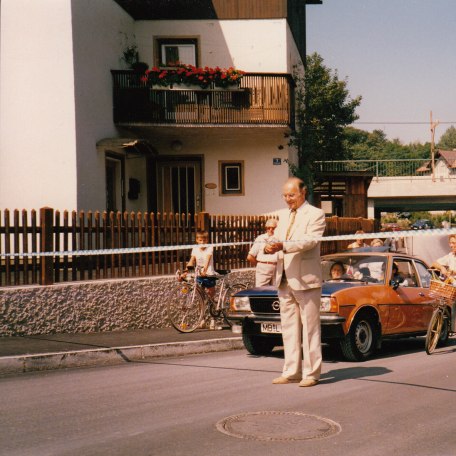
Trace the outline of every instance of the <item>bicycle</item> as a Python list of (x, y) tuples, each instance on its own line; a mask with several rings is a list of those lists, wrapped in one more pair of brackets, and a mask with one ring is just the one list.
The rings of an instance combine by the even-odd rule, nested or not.
[(179, 283), (178, 291), (179, 295), (176, 298), (169, 301), (167, 306), (168, 318), (174, 328), (180, 332), (185, 333), (189, 333), (200, 327), (205, 320), (206, 308), (214, 319), (222, 317), (227, 324), (231, 327), (231, 323), (227, 318), (230, 302), (230, 297), (237, 292), (247, 288), (246, 284), (240, 282), (232, 284), (227, 284), (227, 280), (230, 270), (216, 270), (217, 275), (209, 276), (204, 276), (214, 278), (219, 282), (218, 298), (211, 298), (203, 287), (198, 283), (197, 279), (200, 275), (200, 268), (188, 268), (190, 272), (185, 275), (181, 274), (180, 270), (176, 271), (176, 278)]
[(431, 279), (430, 288), (430, 295), (437, 299), (433, 306), (434, 310), (429, 323), (425, 343), (425, 348), (428, 355), (432, 354), (440, 342), (440, 345), (445, 344), (451, 334), (453, 334), (451, 320), (452, 320), (451, 307), (455, 311), (456, 288), (447, 282), (435, 278)]

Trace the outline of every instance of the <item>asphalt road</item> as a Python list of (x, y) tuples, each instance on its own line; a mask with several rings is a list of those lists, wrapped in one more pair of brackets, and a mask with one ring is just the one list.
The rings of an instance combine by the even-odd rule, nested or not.
[[(30, 373), (0, 378), (0, 455), (135, 455), (222, 455), (337, 455), (454, 456), (456, 451), (456, 340), (448, 347), (427, 357), (422, 339), (388, 344), (379, 357), (364, 363), (342, 362), (334, 353), (325, 350), (322, 380), (317, 387), (300, 389), (296, 384), (272, 385), (271, 380), (281, 372), (283, 351), (278, 351), (269, 357), (252, 357), (242, 350), (131, 363), (119, 366)], [(329, 426), (334, 435), (322, 435)], [(224, 430), (239, 437), (220, 432), (216, 424)]]

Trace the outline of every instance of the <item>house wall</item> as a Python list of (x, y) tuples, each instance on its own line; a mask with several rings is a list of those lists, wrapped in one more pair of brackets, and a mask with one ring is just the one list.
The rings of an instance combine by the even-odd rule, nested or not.
[(0, 116), (0, 208), (36, 208), (47, 205), (62, 209), (76, 207), (76, 158), (73, 60), (71, 28), (71, 1), (48, 2), (28, 0), (2, 0), (1, 5), (1, 15)]
[(250, 72), (278, 72), (287, 73), (289, 64), (287, 57), (287, 35), (288, 25), (285, 19), (272, 19), (270, 20), (231, 20), (219, 21), (203, 20), (181, 21), (138, 21), (135, 25), (135, 31), (140, 57), (144, 61), (150, 65), (154, 65), (153, 52), (154, 37), (164, 36), (199, 37), (200, 51), (200, 66), (216, 67), (214, 66), (227, 67), (234, 66), (239, 69)]
[[(289, 167), (285, 160), (294, 154), (288, 148), (283, 129), (218, 128), (220, 129), (208, 129), (200, 134), (183, 133), (177, 138), (183, 143), (182, 152), (176, 152), (171, 149), (171, 137), (156, 137), (154, 145), (160, 155), (179, 155), (183, 153), (190, 155), (198, 155), (203, 156), (203, 175), (202, 179), (204, 207), (205, 211), (214, 214), (257, 214), (269, 212), (283, 207), (284, 203), (281, 197), (281, 188), (283, 183), (289, 175)], [(244, 160), (244, 180), (245, 188), (244, 195), (220, 195), (219, 168), (219, 160)], [(209, 183), (214, 183), (218, 186), (214, 190), (203, 187)], [(273, 158), (281, 158), (281, 165), (273, 165)]]
[[(74, 89), (77, 156), (77, 208), (81, 210), (104, 210), (106, 206), (105, 181), (105, 156), (103, 152), (96, 149), (96, 143), (101, 139), (119, 136), (113, 122), (111, 69), (122, 68), (121, 57), (125, 46), (134, 42), (134, 20), (112, 0), (72, 0), (72, 15), (75, 85)], [(137, 160), (125, 160), (125, 179), (127, 184), (131, 172), (130, 167), (135, 168)], [(135, 204), (127, 210), (137, 210)]]
[(439, 179), (442, 178), (449, 178), (454, 177), (456, 175), (453, 168), (452, 170), (448, 165), (446, 161), (442, 159), (438, 159), (436, 162), (435, 167), (435, 178)]
[(58, 209), (83, 209), (102, 210), (106, 207), (104, 155), (96, 151), (96, 143), (99, 139), (118, 136), (112, 117), (112, 86), (110, 70), (121, 67), (120, 58), (127, 39), (132, 39), (134, 34), (132, 18), (112, 0), (61, 0), (57, 1), (5, 0), (1, 4), (1, 18), (0, 115), (2, 120), (0, 130), (0, 208), (36, 208), (48, 206)]
[[(283, 201), (281, 197), (281, 188), (283, 183), (288, 176), (289, 169), (285, 161), (287, 157), (287, 148), (278, 151), (277, 145), (281, 140), (280, 136), (274, 139), (267, 135), (252, 134), (250, 138), (238, 144), (224, 143), (215, 148), (205, 149), (205, 182), (212, 182), (217, 183), (217, 188), (213, 190), (205, 188), (205, 209), (210, 213), (237, 214), (258, 214), (272, 211), (283, 207)], [(219, 170), (219, 160), (244, 160), (244, 196), (220, 195)], [(273, 165), (273, 158), (281, 158), (281, 165)]]
[[(0, 81), (0, 208), (36, 208), (47, 206), (62, 210), (105, 210), (105, 153), (96, 149), (96, 142), (104, 138), (124, 136), (112, 122), (112, 86), (110, 69), (126, 68), (121, 59), (125, 45), (137, 42), (141, 59), (153, 64), (153, 36), (184, 36), (200, 36), (201, 65), (228, 67), (232, 65), (249, 72), (290, 72), (299, 55), (285, 19), (258, 20), (192, 21), (135, 21), (112, 0), (42, 0), (2, 0), (1, 4)], [(206, 131), (197, 128), (180, 139), (190, 147), (184, 152), (204, 155), (204, 182), (218, 182), (218, 160), (244, 159), (245, 163), (245, 195), (241, 197), (219, 197), (218, 190), (205, 190), (206, 210), (211, 212), (240, 213), (263, 212), (282, 203), (279, 196), (265, 198), (264, 194), (271, 194), (271, 188), (278, 188), (288, 175), (288, 167), (283, 160), (292, 158), (283, 136), (284, 130), (273, 127), (260, 129), (242, 128), (243, 134), (230, 134), (230, 142), (226, 142), (223, 133), (205, 143)], [(145, 158), (125, 159), (125, 191), (128, 192), (128, 179), (133, 176), (142, 182), (139, 200), (126, 200), (126, 210), (143, 210), (147, 207)], [(154, 134), (150, 141), (154, 146), (164, 140)], [(282, 158), (282, 165), (273, 167), (271, 158)], [(278, 150), (278, 145), (284, 145), (284, 149)]]
[(287, 45), (286, 46), (287, 68), (286, 72), (292, 74), (298, 71), (303, 72), (303, 63), (291, 31), (288, 26), (286, 29), (286, 41)]
[[(210, 213), (241, 214), (268, 212), (284, 206), (280, 196), (282, 184), (289, 175), (289, 168), (285, 160), (296, 163), (296, 152), (288, 148), (283, 129), (271, 128), (251, 128), (245, 127), (241, 129), (218, 129), (214, 131), (199, 129), (199, 134), (180, 131), (177, 138), (184, 144), (184, 154), (203, 155), (204, 159), (203, 174), (203, 196), (205, 210)], [(159, 37), (199, 37), (199, 66), (222, 67), (234, 66), (245, 71), (252, 72), (292, 73), (294, 66), (301, 62), (298, 51), (286, 19), (272, 19), (270, 20), (224, 20), (220, 21), (204, 20), (178, 21), (138, 21), (135, 25), (135, 32), (140, 58), (151, 66), (154, 66), (154, 38)], [(219, 160), (244, 160), (245, 168), (244, 182), (245, 191), (243, 196), (232, 196), (220, 195), (219, 174)], [(169, 146), (170, 142), (169, 137), (161, 138), (157, 135), (149, 138), (161, 155), (177, 155)], [(217, 189), (204, 188), (206, 183), (216, 183)], [(273, 165), (273, 158), (281, 158), (282, 165)]]

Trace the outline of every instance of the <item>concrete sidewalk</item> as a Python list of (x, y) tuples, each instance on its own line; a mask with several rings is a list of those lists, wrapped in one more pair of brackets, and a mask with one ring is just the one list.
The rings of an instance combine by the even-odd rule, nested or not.
[(0, 337), (0, 375), (52, 369), (96, 366), (132, 362), (157, 357), (167, 357), (218, 351), (223, 351), (243, 348), (241, 337), (233, 335), (230, 329), (226, 328), (218, 331), (200, 330), (187, 334), (178, 333), (174, 328), (163, 328), (158, 329), (123, 331), (96, 333), (62, 334), (16, 337)]

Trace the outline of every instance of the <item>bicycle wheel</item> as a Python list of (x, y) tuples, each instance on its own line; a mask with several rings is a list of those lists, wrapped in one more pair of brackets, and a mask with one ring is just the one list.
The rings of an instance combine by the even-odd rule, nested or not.
[(225, 322), (231, 327), (232, 323), (227, 317), (229, 311), (230, 305), (230, 300), (231, 296), (238, 292), (246, 289), (248, 285), (238, 282), (240, 283), (235, 283), (227, 287), (224, 293), (223, 298), (221, 302), (221, 313)]
[(188, 284), (184, 283), (179, 285), (176, 289), (175, 295), (171, 297), (167, 307), (168, 318), (174, 328), (180, 332), (185, 333), (193, 332), (200, 324), (204, 317), (205, 303), (200, 291), (194, 284)]
[(438, 343), (440, 338), (443, 325), (443, 310), (438, 306), (434, 311), (430, 320), (427, 332), (425, 344), (426, 353), (429, 355), (433, 353)]

